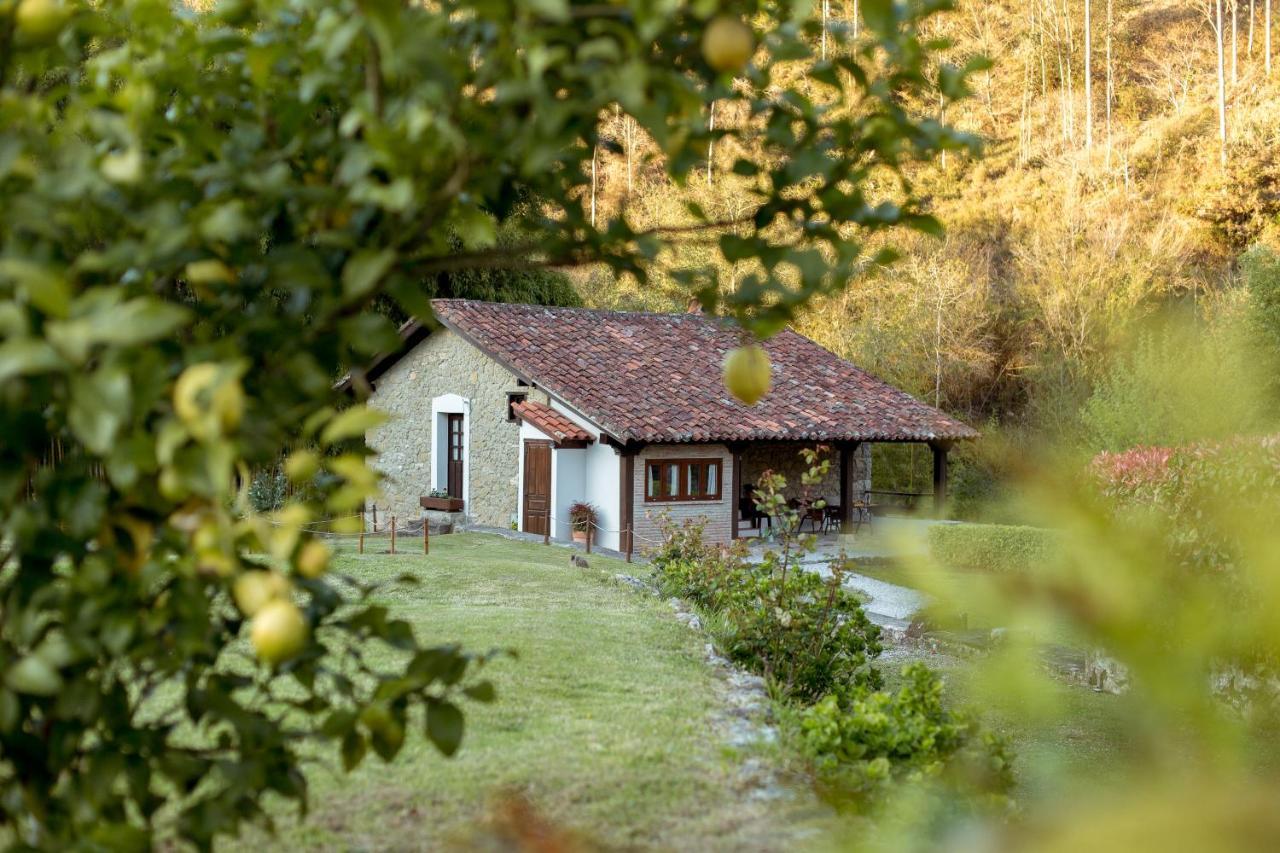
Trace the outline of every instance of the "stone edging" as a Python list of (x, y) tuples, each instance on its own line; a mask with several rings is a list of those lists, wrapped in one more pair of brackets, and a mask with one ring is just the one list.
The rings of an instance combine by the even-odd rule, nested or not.
[[(778, 729), (770, 720), (772, 709), (763, 678), (748, 672), (722, 656), (708, 638), (703, 644), (703, 659), (714, 675), (721, 702), (721, 709), (712, 716), (712, 724), (723, 741), (732, 747), (741, 749), (774, 743), (778, 737)], [(749, 757), (740, 767), (738, 782), (750, 799), (769, 800), (792, 796), (792, 792), (782, 784), (780, 774), (759, 757)], [(697, 614), (687, 602), (675, 597), (665, 599), (680, 623), (705, 637), (705, 631)], [(661, 597), (661, 593), (653, 584), (629, 574), (613, 574), (614, 581), (650, 596)]]

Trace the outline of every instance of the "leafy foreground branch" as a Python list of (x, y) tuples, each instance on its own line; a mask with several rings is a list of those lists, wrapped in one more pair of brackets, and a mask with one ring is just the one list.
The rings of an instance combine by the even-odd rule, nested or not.
[(870, 664), (880, 654), (879, 629), (868, 620), (856, 595), (844, 586), (848, 565), (843, 557), (833, 560), (826, 578), (801, 563), (815, 548), (815, 537), (799, 535), (800, 523), (810, 509), (821, 509), (824, 503), (808, 494), (826, 475), (831, 463), (816, 450), (804, 450), (808, 470), (802, 474), (803, 497), (793, 504), (782, 494), (788, 483), (781, 475), (766, 472), (755, 495), (760, 509), (778, 519), (778, 546), (765, 551), (759, 563), (748, 562), (742, 542), (726, 549), (706, 545), (701, 524), (687, 520), (679, 525), (664, 519), (664, 542), (651, 556), (657, 582), (664, 593), (688, 599), (703, 609), (720, 650), (732, 660), (767, 680), (788, 734), (834, 799), (865, 805), (878, 799), (892, 783), (905, 781), (941, 786), (973, 807), (1007, 809), (1013, 782), (1011, 755), (1003, 739), (981, 726), (971, 714), (953, 712), (943, 706), (941, 678), (921, 663), (905, 668), (903, 686), (895, 693), (884, 692), (881, 673)]
[[(424, 648), (408, 627), (368, 601), (369, 590), (330, 578), (317, 528), (348, 533), (358, 510), (379, 488), (362, 437), (380, 418), (334, 390), (334, 379), (351, 371), (355, 393), (367, 390), (357, 367), (401, 343), (380, 299), (429, 323), (428, 295), (443, 275), (462, 283), (488, 270), (595, 261), (640, 279), (677, 239), (713, 235), (722, 256), (760, 262), (726, 309), (755, 334), (769, 335), (818, 293), (841, 289), (865, 263), (864, 236), (938, 227), (900, 176), (903, 165), (974, 141), (927, 117), (965, 92), (966, 70), (933, 66), (918, 27), (946, 3), (864, 2), (865, 36), (812, 73), (821, 93), (775, 75), (784, 64), (814, 61), (790, 3), (571, 5), (561, 1), (406, 4), (381, 0), (226, 0), (207, 12), (164, 0), (6, 0), (0, 3), (0, 755), (0, 826), (33, 848), (150, 846), (159, 816), (174, 816), (181, 838), (203, 849), (262, 815), (261, 795), (272, 790), (305, 806), (304, 745), (316, 740), (354, 767), (370, 749), (387, 759), (398, 751), (406, 724), (424, 717), (428, 735), (446, 754), (457, 747), (462, 726), (458, 692), (485, 701), (492, 691), (472, 677), (479, 661), (451, 646)], [(699, 167), (713, 138), (740, 137), (745, 153), (734, 169), (756, 180), (754, 213), (731, 234), (697, 210), (684, 221), (638, 230), (622, 215), (597, 223), (585, 203), (602, 110), (625, 109), (660, 147), (667, 177), (679, 183)], [(294, 496), (273, 512), (255, 512), (247, 494), (253, 474), (283, 461)], [(729, 16), (736, 50), (708, 50), (700, 36), (716, 16)], [(684, 281), (710, 305), (717, 300), (713, 275), (685, 269)], [(383, 672), (367, 664), (370, 645), (399, 649), (399, 665)], [(741, 122), (708, 128), (710, 103), (733, 105)]]

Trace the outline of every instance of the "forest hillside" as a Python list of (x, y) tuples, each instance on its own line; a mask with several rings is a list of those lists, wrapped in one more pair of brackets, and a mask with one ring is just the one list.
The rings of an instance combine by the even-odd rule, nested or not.
[[(1238, 303), (1240, 258), (1250, 248), (1280, 242), (1274, 216), (1280, 209), (1276, 140), (1280, 119), (1280, 52), (1269, 0), (959, 0), (957, 9), (937, 18), (931, 34), (950, 43), (942, 54), (956, 64), (982, 54), (994, 64), (977, 77), (972, 97), (943, 118), (984, 139), (982, 157), (952, 154), (912, 179), (946, 227), (945, 238), (921, 236), (904, 245), (900, 262), (870, 274), (799, 321), (800, 329), (826, 346), (928, 400), (992, 430), (1074, 437), (1081, 433), (1080, 412), (1135, 329), (1173, 303), (1193, 306), (1204, 317)], [(672, 217), (672, 211), (693, 200), (710, 214), (731, 218), (750, 204), (742, 179), (730, 172), (734, 152), (714, 150), (702, 179), (679, 188), (667, 185), (626, 115), (603, 116), (592, 195), (602, 216), (621, 210), (640, 222)], [(592, 305), (683, 309), (688, 296), (668, 281), (639, 287), (598, 270), (575, 273), (579, 292)], [(847, 33), (859, 26), (857, 2), (814, 3), (812, 14)]]

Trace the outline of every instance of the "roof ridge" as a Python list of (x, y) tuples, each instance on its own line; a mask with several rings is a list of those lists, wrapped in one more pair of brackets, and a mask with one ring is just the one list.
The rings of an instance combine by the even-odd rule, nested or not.
[(444, 303), (479, 306), (502, 309), (511, 308), (525, 308), (559, 312), (575, 312), (602, 315), (668, 318), (681, 320), (712, 321), (723, 325), (728, 323), (728, 318), (698, 312), (678, 311), (629, 310), (606, 308), (595, 308), (584, 306), (556, 306), (531, 303), (498, 302), (461, 298), (432, 298), (431, 303), (434, 308), (437, 303)]

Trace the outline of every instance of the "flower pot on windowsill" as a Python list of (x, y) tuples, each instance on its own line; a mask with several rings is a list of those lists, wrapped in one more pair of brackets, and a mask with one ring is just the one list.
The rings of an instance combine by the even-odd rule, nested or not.
[(445, 512), (459, 512), (463, 510), (464, 506), (464, 502), (462, 498), (451, 497), (425, 496), (420, 496), (420, 505), (423, 509), (440, 511)]

